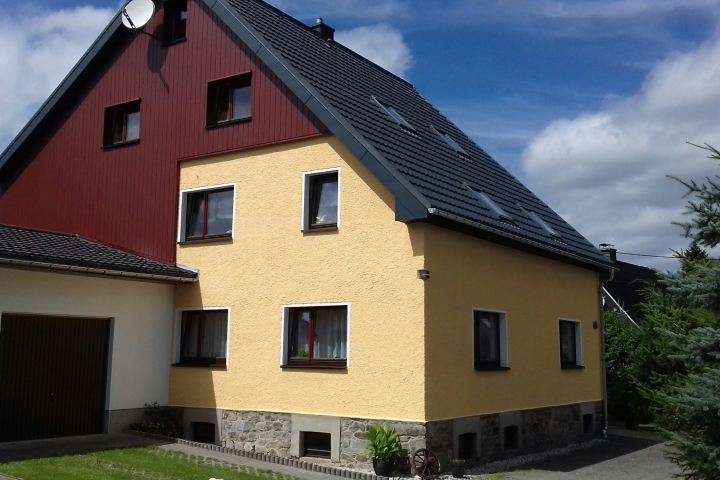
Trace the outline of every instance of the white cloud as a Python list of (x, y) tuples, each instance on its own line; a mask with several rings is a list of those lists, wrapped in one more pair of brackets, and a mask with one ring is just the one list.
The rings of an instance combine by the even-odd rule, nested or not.
[(111, 9), (100, 9), (88, 6), (62, 10), (27, 13), (0, 17), (0, 86), (0, 150), (4, 149), (75, 64), (110, 20), (114, 13)]
[[(720, 108), (720, 36), (692, 51), (674, 54), (653, 67), (637, 94), (628, 98), (610, 101), (603, 110), (553, 122), (532, 140), (523, 154), (523, 169), (529, 186), (594, 243), (614, 243), (621, 251), (668, 255), (669, 248), (680, 249), (688, 244), (672, 221), (682, 221), (684, 187), (666, 176), (673, 175), (688, 180), (703, 181), (706, 177), (720, 174), (720, 164), (706, 158), (703, 151), (688, 145), (686, 141), (720, 145), (720, 124), (717, 113)], [(675, 261), (644, 261), (649, 264), (664, 268), (674, 267)], [(636, 257), (628, 261), (640, 262)]]
[(406, 78), (406, 73), (414, 64), (411, 50), (404, 40), (401, 32), (392, 26), (381, 24), (382, 25), (364, 26), (347, 31), (339, 31), (334, 35), (337, 41), (359, 54), (401, 77)]

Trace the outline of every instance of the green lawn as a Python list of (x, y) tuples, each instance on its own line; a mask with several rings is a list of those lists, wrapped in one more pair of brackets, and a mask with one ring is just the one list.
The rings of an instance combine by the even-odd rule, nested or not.
[(207, 480), (214, 478), (225, 480), (299, 480), (268, 470), (258, 470), (242, 467), (240, 470), (221, 466), (219, 461), (216, 466), (204, 464), (204, 459), (176, 452), (168, 451), (155, 447), (116, 450), (73, 456), (40, 459), (0, 464), (0, 472), (24, 480), (122, 480), (137, 479), (160, 480)]

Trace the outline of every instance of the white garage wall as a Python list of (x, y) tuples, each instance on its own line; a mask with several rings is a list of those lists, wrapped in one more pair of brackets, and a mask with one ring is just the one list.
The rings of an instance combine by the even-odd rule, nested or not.
[[(0, 313), (20, 313), (108, 318), (114, 319), (112, 336), (109, 399), (107, 410), (141, 408), (147, 403), (157, 402), (162, 405), (167, 405), (172, 341), (174, 286), (165, 284), (119, 280), (35, 271), (0, 268)], [(3, 327), (0, 322), (0, 336)]]

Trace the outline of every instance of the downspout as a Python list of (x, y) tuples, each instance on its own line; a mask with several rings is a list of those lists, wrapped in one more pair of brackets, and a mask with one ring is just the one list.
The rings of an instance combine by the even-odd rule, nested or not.
[(607, 379), (606, 366), (606, 353), (605, 330), (604, 314), (602, 296), (604, 285), (610, 282), (614, 279), (615, 269), (611, 269), (609, 279), (600, 282), (598, 291), (599, 307), (599, 317), (601, 329), (600, 342), (601, 340), (601, 352), (603, 400), (604, 427), (602, 432), (603, 438), (608, 438), (608, 430), (609, 426), (608, 417)]

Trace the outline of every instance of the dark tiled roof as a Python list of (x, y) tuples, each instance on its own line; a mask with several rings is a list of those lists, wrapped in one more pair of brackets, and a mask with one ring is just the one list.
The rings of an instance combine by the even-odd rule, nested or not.
[[(464, 220), (475, 223), (526, 243), (537, 244), (580, 258), (611, 267), (610, 263), (594, 246), (553, 211), (415, 90), (412, 85), (338, 44), (324, 41), (310, 28), (259, 0), (217, 0), (218, 5), (226, 3), (261, 35), (260, 44), (266, 42), (288, 61), (295, 70), (381, 154), (424, 198), (423, 204)], [(485, 193), (514, 219), (513, 223), (504, 222), (494, 216), (486, 206), (466, 187)], [(373, 101), (373, 97), (395, 109), (417, 132), (412, 133), (398, 125)], [(562, 236), (562, 241), (554, 239), (522, 210), (520, 206), (535, 212), (554, 230)], [(450, 135), (470, 156), (465, 158), (452, 149), (432, 127)]]
[(74, 235), (4, 225), (0, 224), (0, 261), (8, 260), (46, 264), (129, 274), (151, 275), (157, 277), (165, 277), (169, 280), (193, 280), (197, 278), (197, 273), (181, 268), (168, 265), (93, 242)]

